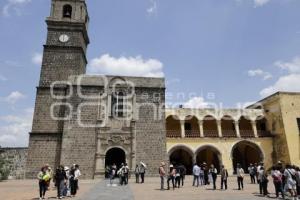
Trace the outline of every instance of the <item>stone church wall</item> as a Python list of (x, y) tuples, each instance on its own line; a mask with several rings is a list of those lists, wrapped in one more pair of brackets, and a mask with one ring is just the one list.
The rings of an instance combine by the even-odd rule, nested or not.
[(9, 179), (23, 179), (25, 178), (26, 162), (28, 149), (26, 148), (0, 148), (0, 154), (1, 158), (3, 156), (4, 159), (8, 161), (8, 167), (10, 168), (10, 172)]

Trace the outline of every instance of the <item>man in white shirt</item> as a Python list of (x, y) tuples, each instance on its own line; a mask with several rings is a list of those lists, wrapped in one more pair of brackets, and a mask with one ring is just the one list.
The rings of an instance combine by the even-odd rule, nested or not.
[(243, 190), (244, 186), (243, 182), (244, 178), (244, 171), (240, 164), (238, 162), (237, 167), (237, 171), (236, 169), (237, 173), (238, 189), (239, 190), (243, 189), (241, 190)]
[(201, 170), (199, 166), (196, 164), (195, 164), (193, 168), (193, 176), (194, 174), (193, 186), (195, 186), (195, 181), (197, 181), (197, 187), (199, 187), (199, 182), (200, 170)]

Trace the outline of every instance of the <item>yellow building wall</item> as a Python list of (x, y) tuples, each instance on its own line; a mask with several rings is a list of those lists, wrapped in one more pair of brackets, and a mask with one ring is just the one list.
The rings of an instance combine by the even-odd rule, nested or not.
[(180, 138), (176, 139), (168, 138), (167, 141), (167, 149), (168, 155), (173, 149), (183, 147), (190, 149), (190, 151), (194, 153), (194, 159), (196, 153), (198, 149), (204, 146), (211, 146), (217, 149), (221, 153), (222, 163), (228, 169), (229, 173), (233, 174), (234, 169), (233, 168), (232, 156), (231, 156), (234, 145), (242, 141), (248, 141), (256, 144), (261, 150), (263, 154), (265, 166), (269, 169), (273, 164), (272, 154), (273, 152), (273, 138), (254, 138), (247, 140), (235, 138)]
[(285, 135), (288, 148), (282, 150), (288, 152), (290, 159), (290, 163), (300, 166), (300, 146), (299, 141), (300, 143), (299, 129), (297, 123), (297, 118), (300, 118), (300, 94), (280, 94), (280, 101), (282, 117), (283, 122)]

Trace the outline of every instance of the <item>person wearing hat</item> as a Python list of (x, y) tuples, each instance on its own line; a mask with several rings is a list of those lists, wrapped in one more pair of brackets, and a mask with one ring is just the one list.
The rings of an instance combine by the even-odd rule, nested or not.
[(167, 183), (167, 187), (168, 191), (170, 189), (169, 182), (172, 181), (173, 189), (174, 191), (175, 187), (175, 181), (174, 183), (176, 172), (176, 171), (173, 165), (171, 164), (169, 168), (169, 173)]
[(164, 167), (165, 167), (165, 163), (163, 162), (161, 162), (161, 164), (159, 168), (159, 173), (161, 181), (161, 190), (164, 190), (164, 178), (166, 174)]

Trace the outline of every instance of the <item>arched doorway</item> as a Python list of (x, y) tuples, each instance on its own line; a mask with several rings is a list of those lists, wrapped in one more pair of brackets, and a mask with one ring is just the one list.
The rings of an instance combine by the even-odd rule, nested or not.
[(193, 153), (191, 151), (184, 147), (178, 147), (173, 150), (170, 151), (169, 155), (170, 163), (176, 166), (177, 165), (184, 165), (187, 171), (187, 175), (191, 175), (192, 174), (193, 162), (193, 156), (192, 158)]
[(203, 165), (201, 164), (206, 163), (209, 168), (212, 164), (213, 164), (218, 171), (218, 173), (220, 172), (220, 168), (222, 164), (221, 154), (219, 150), (212, 146), (202, 146), (204, 147), (200, 147), (196, 152), (197, 158), (196, 156), (196, 161), (198, 165)]
[(120, 168), (121, 164), (126, 162), (126, 155), (124, 150), (116, 147), (117, 148), (112, 148), (107, 151), (105, 158), (105, 167), (110, 166), (112, 166), (114, 164), (116, 165), (118, 169)]
[(248, 173), (248, 168), (250, 164), (253, 164), (263, 162), (264, 158), (263, 153), (259, 146), (257, 144), (247, 141), (241, 141), (234, 145), (234, 146), (232, 149), (232, 157), (234, 173), (236, 173), (237, 162), (238, 163), (239, 163), (246, 173)]

